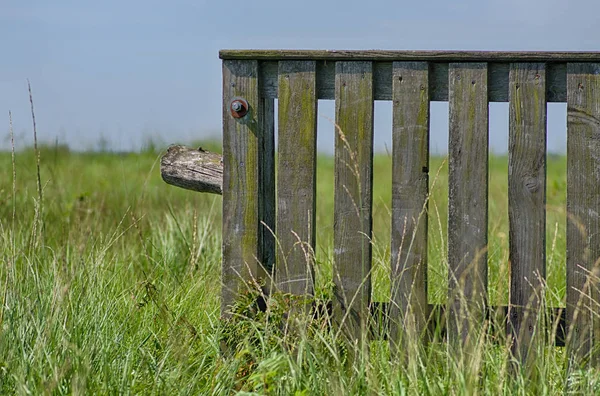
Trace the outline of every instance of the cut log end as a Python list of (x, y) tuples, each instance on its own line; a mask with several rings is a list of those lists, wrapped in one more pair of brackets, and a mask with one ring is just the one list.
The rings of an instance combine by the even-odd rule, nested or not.
[(179, 145), (173, 145), (168, 148), (166, 153), (161, 159), (161, 176), (166, 183), (182, 188), (194, 191), (210, 193), (222, 195), (223, 171), (222, 157), (220, 154), (207, 151), (201, 148), (196, 149)]

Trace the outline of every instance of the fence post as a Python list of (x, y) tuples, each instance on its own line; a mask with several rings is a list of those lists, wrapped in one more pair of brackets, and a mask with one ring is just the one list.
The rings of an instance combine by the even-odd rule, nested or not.
[(273, 204), (267, 195), (260, 195), (266, 190), (263, 181), (268, 181), (273, 170), (267, 168), (272, 162), (272, 123), (268, 118), (273, 116), (272, 107), (261, 99), (259, 87), (259, 62), (254, 60), (223, 60), (223, 230), (222, 294), (221, 311), (222, 317), (228, 317), (230, 308), (238, 294), (247, 290), (247, 282), (266, 276), (263, 264), (269, 265), (263, 260), (273, 256), (261, 224), (261, 220), (272, 221)]

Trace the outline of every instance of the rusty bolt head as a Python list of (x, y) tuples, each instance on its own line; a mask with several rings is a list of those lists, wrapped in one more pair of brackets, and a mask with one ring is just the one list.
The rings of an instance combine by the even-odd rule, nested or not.
[(234, 101), (231, 105), (231, 109), (236, 112), (238, 112), (242, 110), (243, 108), (243, 104), (239, 101)]
[(237, 97), (233, 98), (230, 105), (230, 109), (231, 113), (234, 118), (239, 118), (243, 117), (247, 114), (249, 107), (248, 103), (245, 99)]

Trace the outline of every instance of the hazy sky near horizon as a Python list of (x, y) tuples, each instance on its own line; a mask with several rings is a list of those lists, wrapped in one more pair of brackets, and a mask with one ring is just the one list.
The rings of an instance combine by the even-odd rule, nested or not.
[[(33, 91), (39, 138), (44, 141), (66, 143), (75, 148), (95, 148), (104, 139), (115, 150), (138, 149), (149, 137), (162, 144), (179, 143), (221, 135), (221, 62), (218, 57), (219, 48), (361, 49), (466, 49), (497, 50), (598, 50), (597, 26), (600, 3), (592, 0), (555, 0), (371, 1), (274, 1), (140, 0), (95, 2), (76, 0), (0, 0), (0, 42), (3, 56), (0, 65), (0, 148), (8, 148), (8, 111), (12, 112), (14, 128), (18, 144), (32, 144), (32, 131), (27, 84), (29, 78)], [(495, 152), (507, 151), (508, 104), (492, 104), (490, 108), (490, 143)], [(550, 104), (548, 114), (548, 146), (551, 151), (562, 151), (566, 140), (565, 104)], [(445, 152), (447, 143), (447, 104), (436, 103), (432, 105), (431, 144), (433, 151)], [(376, 147), (381, 150), (391, 146), (391, 103), (376, 102)], [(328, 152), (333, 148), (332, 102), (320, 104), (319, 147)]]

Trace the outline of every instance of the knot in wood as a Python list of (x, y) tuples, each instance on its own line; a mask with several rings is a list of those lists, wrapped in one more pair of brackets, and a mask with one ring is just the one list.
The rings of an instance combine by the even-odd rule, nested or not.
[(535, 177), (531, 176), (527, 176), (524, 180), (524, 184), (526, 188), (529, 193), (534, 193), (538, 191), (540, 186), (539, 180)]

